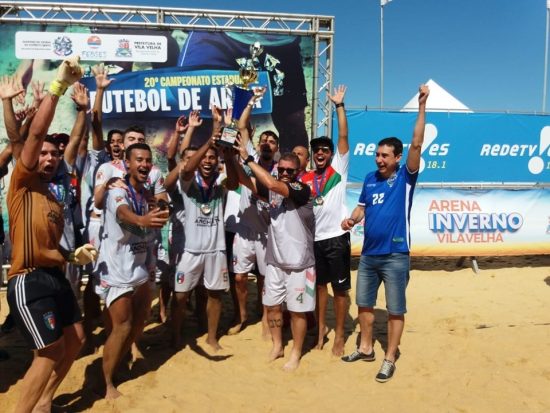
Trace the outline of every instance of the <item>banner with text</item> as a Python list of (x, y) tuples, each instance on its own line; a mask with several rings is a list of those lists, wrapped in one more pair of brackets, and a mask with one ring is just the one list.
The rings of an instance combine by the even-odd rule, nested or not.
[[(496, 189), (479, 191), (465, 190), (416, 188), (411, 215), (411, 224), (412, 254), (424, 256), (465, 256), (550, 254), (550, 189), (508, 190)], [(355, 227), (352, 232), (352, 250), (354, 255), (360, 255), (362, 246), (364, 230), (363, 222)], [(349, 187), (348, 192), (348, 208), (350, 212), (356, 205), (361, 191), (361, 187)]]
[[(426, 183), (457, 183), (468, 182), (515, 183), (550, 182), (550, 116), (544, 115), (491, 114), (475, 113), (427, 113), (426, 118), (425, 138), (423, 146), (419, 182)], [(362, 182), (367, 172), (375, 168), (374, 159), (378, 142), (383, 138), (393, 136), (400, 138), (404, 144), (403, 163), (406, 157), (416, 118), (416, 113), (402, 112), (382, 112), (348, 111), (351, 159), (350, 164), (350, 182)]]

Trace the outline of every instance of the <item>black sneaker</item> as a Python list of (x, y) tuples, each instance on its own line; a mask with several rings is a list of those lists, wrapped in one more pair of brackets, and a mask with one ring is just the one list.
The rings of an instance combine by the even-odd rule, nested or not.
[(389, 381), (392, 377), (394, 373), (396, 368), (394, 363), (386, 359), (384, 359), (381, 367), (378, 373), (375, 378), (376, 381), (383, 383)]
[(354, 352), (349, 355), (341, 357), (341, 360), (345, 362), (353, 362), (361, 360), (362, 361), (370, 362), (375, 361), (375, 353), (373, 349), (370, 354), (366, 354), (356, 349)]

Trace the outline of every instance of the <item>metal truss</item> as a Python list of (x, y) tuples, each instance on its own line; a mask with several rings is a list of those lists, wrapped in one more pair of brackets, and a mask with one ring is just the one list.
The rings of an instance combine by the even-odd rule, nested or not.
[(82, 25), (92, 27), (105, 27), (198, 30), (251, 32), (310, 36), (314, 37), (315, 45), (312, 112), (313, 125), (312, 138), (321, 135), (332, 136), (332, 108), (327, 93), (332, 87), (332, 67), (334, 24), (334, 17), (327, 16), (211, 10), (113, 5), (79, 4), (35, 2), (0, 2), (0, 24), (11, 23)]

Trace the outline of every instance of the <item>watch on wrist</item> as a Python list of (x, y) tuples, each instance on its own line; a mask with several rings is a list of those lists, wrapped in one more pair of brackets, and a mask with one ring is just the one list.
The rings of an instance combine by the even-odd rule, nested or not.
[(254, 157), (251, 155), (249, 155), (243, 162), (244, 165), (246, 165), (250, 162), (254, 162)]
[(344, 102), (339, 103), (335, 104), (335, 108), (344, 107), (344, 105), (345, 107)]

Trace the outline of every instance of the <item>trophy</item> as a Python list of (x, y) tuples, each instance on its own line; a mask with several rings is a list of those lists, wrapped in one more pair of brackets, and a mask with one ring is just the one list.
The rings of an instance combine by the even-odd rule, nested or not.
[(239, 71), (240, 85), (231, 84), (225, 86), (232, 90), (232, 98), (233, 108), (231, 124), (223, 128), (219, 144), (227, 146), (234, 146), (238, 131), (236, 125), (238, 120), (241, 116), (251, 98), (255, 95), (254, 91), (249, 89), (249, 85), (256, 82), (258, 78), (258, 72), (260, 68), (259, 56), (263, 53), (263, 46), (258, 42), (250, 45), (250, 58), (237, 58), (236, 61), (239, 66)]

